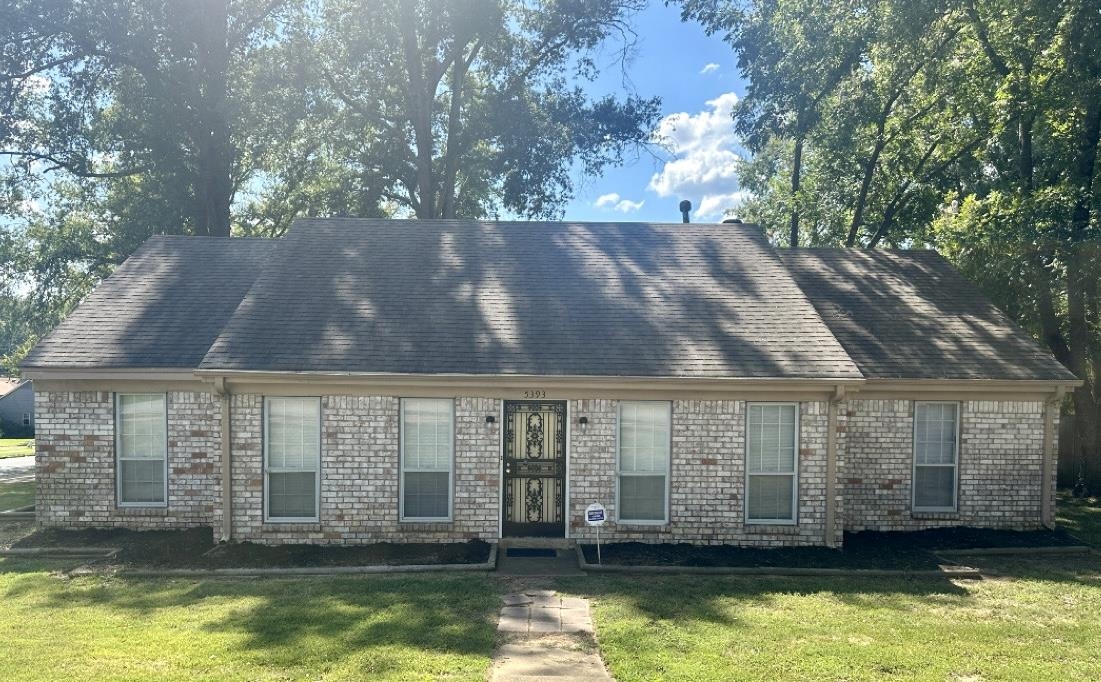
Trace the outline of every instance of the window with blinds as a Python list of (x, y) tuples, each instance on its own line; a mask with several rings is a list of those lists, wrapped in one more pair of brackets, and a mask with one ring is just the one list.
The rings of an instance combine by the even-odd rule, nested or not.
[(167, 402), (165, 394), (117, 394), (116, 401), (117, 497), (119, 506), (165, 506), (167, 498)]
[(434, 521), (451, 520), (451, 500), (453, 455), (453, 399), (419, 399), (401, 400), (401, 455), (402, 487), (400, 518), (409, 521)]
[(274, 521), (317, 521), (319, 515), (320, 432), (320, 397), (267, 397), (265, 401), (265, 437), (266, 519)]
[(618, 458), (618, 522), (667, 523), (667, 500), (670, 460), (671, 404), (667, 402), (621, 402), (619, 412)]
[(796, 519), (797, 497), (797, 433), (798, 411), (796, 404), (749, 404), (747, 408), (746, 429), (747, 434), (746, 463), (746, 520), (750, 523), (794, 523)]
[(956, 507), (958, 456), (958, 404), (938, 402), (915, 403), (914, 425), (913, 510), (918, 511), (954, 511)]

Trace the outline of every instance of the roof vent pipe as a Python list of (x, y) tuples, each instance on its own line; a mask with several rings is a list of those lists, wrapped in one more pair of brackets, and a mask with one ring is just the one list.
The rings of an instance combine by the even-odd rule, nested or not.
[(682, 215), (682, 223), (689, 223), (689, 214), (692, 209), (692, 203), (688, 200), (682, 200), (679, 204), (679, 209)]

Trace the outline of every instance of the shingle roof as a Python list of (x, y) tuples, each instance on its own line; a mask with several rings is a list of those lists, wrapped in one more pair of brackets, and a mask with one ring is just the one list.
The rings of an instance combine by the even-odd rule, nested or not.
[(1075, 377), (1025, 332), (1005, 316), (973, 285), (936, 252), (924, 250), (801, 249), (780, 251), (780, 255), (820, 315), (867, 378), (921, 378), (1038, 380), (1071, 380)]
[(1074, 380), (1073, 376), (934, 251), (772, 250), (758, 229), (747, 225), (591, 223), (525, 223), (330, 219), (299, 221), (281, 240), (152, 237), (30, 353), (23, 368), (119, 369), (189, 369), (416, 374), (608, 376), (711, 378), (907, 378)]
[(748, 226), (561, 223), (521, 223), (333, 219), (300, 221), (292, 228), (201, 363), (202, 369), (421, 374), (479, 374), (619, 376), (860, 378), (859, 373), (757, 229)]
[(25, 370), (40, 367), (81, 369), (94, 368), (196, 368), (259, 272), (265, 257), (277, 246), (273, 240), (155, 236), (150, 238), (48, 335), (40, 341), (23, 363)]

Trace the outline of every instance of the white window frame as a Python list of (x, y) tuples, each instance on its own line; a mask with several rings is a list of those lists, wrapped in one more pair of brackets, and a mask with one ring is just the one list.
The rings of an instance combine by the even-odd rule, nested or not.
[[(616, 492), (615, 496), (616, 512), (616, 524), (623, 525), (658, 526), (669, 524), (670, 514), (671, 468), (672, 456), (673, 410), (672, 401), (639, 400), (619, 401), (617, 408), (616, 437)], [(622, 409), (625, 404), (635, 404), (637, 403), (660, 404), (668, 408), (669, 419), (668, 430), (669, 440), (664, 478), (664, 516), (661, 520), (639, 519), (624, 519), (621, 514), (620, 493), (620, 484), (622, 476), (654, 476), (658, 472), (623, 472), (621, 465), (621, 449)]]
[[(911, 507), (913, 513), (954, 513), (958, 511), (960, 478), (959, 473), (961, 423), (962, 419), (962, 411), (959, 401), (914, 401), (913, 406), (912, 423), (912, 435)], [(953, 461), (951, 465), (945, 464), (929, 464), (917, 465), (917, 416), (918, 408), (923, 405), (950, 405), (954, 407), (955, 413), (955, 428), (953, 448)], [(917, 492), (917, 479), (916, 474), (919, 466), (934, 468), (953, 468), (953, 484), (952, 488), (953, 504), (947, 507), (938, 507), (918, 506), (916, 502)]]
[[(288, 523), (318, 523), (320, 518), (320, 500), (322, 469), (322, 432), (323, 414), (320, 396), (263, 396), (262, 422), (263, 446), (262, 450), (263, 464), (263, 510), (264, 522), (273, 524)], [(318, 405), (318, 434), (316, 466), (313, 472), (315, 476), (315, 500), (314, 515), (309, 517), (271, 517), (269, 513), (269, 497), (271, 489), (270, 473), (303, 473), (310, 470), (305, 469), (280, 467), (274, 468), (269, 466), (270, 422), (270, 401), (272, 399), (316, 400)]]
[[(746, 525), (797, 525), (799, 517), (799, 502), (800, 472), (799, 461), (801, 426), (801, 415), (800, 402), (762, 402), (746, 402), (744, 417), (745, 444), (744, 449), (744, 519)], [(794, 419), (794, 447), (792, 472), (790, 474), (779, 472), (765, 472), (751, 473), (749, 466), (749, 444), (750, 440), (749, 415), (751, 406), (778, 407), (793, 407), (795, 412)], [(788, 519), (751, 519), (749, 514), (750, 504), (750, 480), (752, 476), (778, 476), (780, 475), (791, 475), (793, 480), (792, 491), (792, 517)]]
[[(447, 523), (453, 521), (456, 479), (455, 475), (456, 437), (455, 399), (448, 398), (410, 397), (400, 399), (399, 420), (399, 521), (403, 523)], [(448, 463), (448, 514), (444, 517), (406, 517), (404, 504), (405, 474), (409, 472), (441, 473), (441, 469), (406, 468), (405, 443), (405, 413), (407, 402), (411, 400), (441, 400), (449, 402), (450, 416), (450, 426), (451, 454)]]
[[(168, 400), (167, 393), (115, 393), (115, 433), (116, 505), (120, 508), (166, 508), (168, 504), (168, 461), (169, 457), (168, 446)], [(164, 412), (164, 434), (163, 485), (161, 502), (150, 502), (140, 501), (132, 502), (122, 501), (122, 456), (121, 441), (122, 431), (121, 427), (122, 421), (121, 398), (125, 396), (156, 396), (161, 398)], [(126, 458), (135, 460), (150, 461), (144, 458)]]

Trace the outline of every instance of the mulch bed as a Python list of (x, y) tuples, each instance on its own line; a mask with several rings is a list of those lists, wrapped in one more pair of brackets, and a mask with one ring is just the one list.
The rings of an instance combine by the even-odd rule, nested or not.
[[(1051, 547), (1076, 546), (1082, 544), (1064, 531), (1008, 531), (967, 528), (946, 528), (914, 532), (874, 532), (846, 533), (843, 550), (838, 550), (821, 547), (753, 548), (719, 545), (701, 546), (686, 544), (650, 544), (633, 542), (605, 544), (600, 548), (604, 564), (634, 566), (831, 568), (917, 571), (934, 570), (946, 562), (934, 554), (953, 549)], [(582, 545), (586, 562), (597, 563), (597, 556), (595, 545)]]
[(39, 530), (13, 544), (15, 548), (40, 547), (118, 547), (121, 551), (107, 561), (133, 567), (176, 568), (261, 568), (396, 565), (470, 564), (489, 561), (490, 544), (480, 541), (457, 543), (378, 543), (349, 546), (336, 546), (293, 544), (268, 546), (249, 543), (216, 544), (209, 527), (175, 531), (134, 531), (121, 529)]

